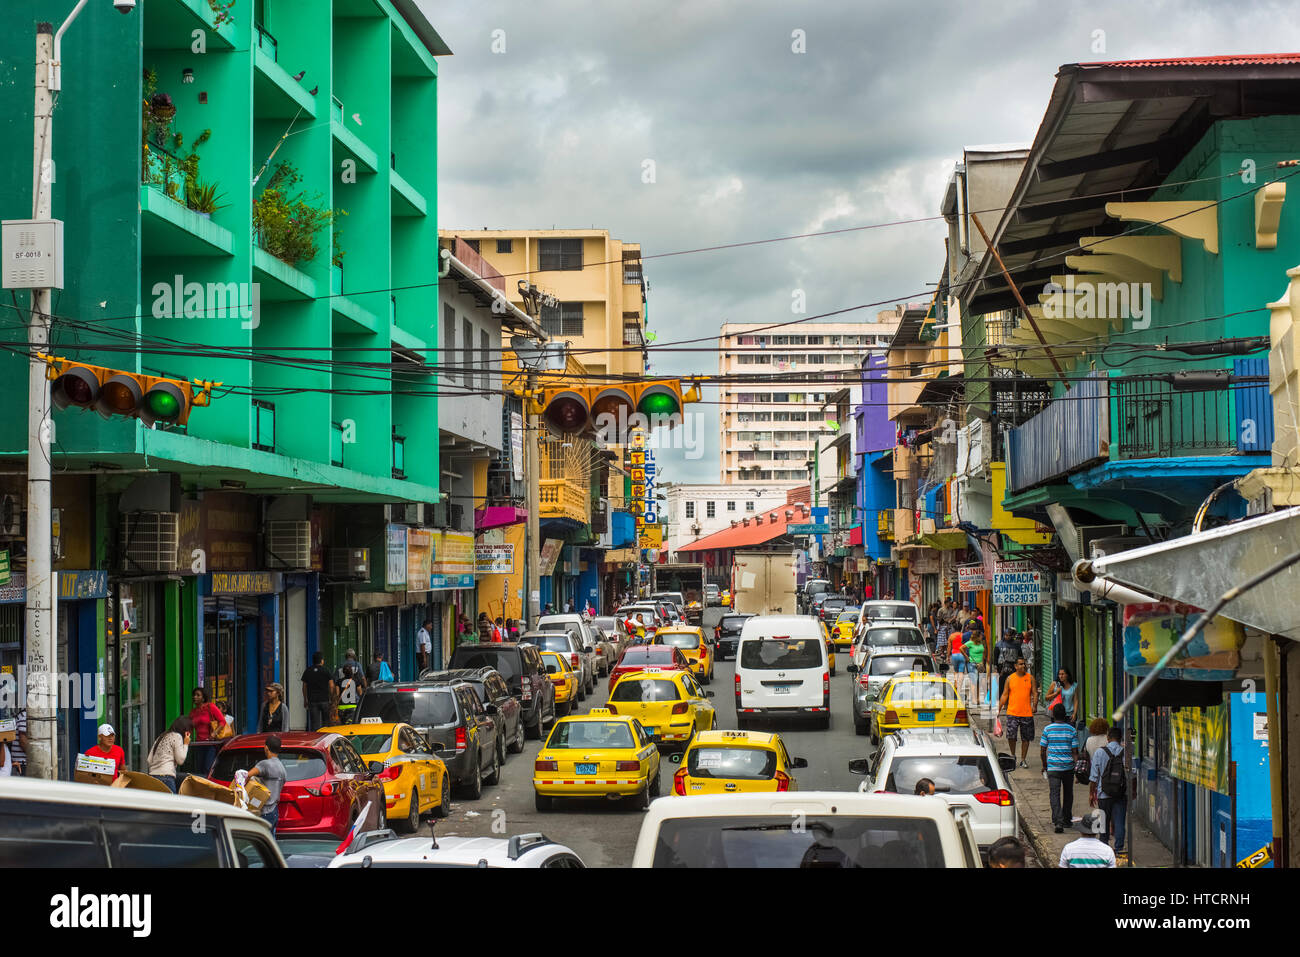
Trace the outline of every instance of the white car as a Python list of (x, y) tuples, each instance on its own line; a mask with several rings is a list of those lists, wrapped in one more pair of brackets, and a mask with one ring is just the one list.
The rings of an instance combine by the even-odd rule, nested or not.
[(738, 727), (743, 730), (755, 719), (766, 715), (815, 717), (822, 730), (830, 725), (830, 676), (826, 644), (821, 624), (814, 617), (801, 615), (751, 616), (743, 625), (738, 645), (734, 675)]
[(758, 792), (695, 796), (687, 800), (669, 797), (654, 801), (644, 817), (632, 861), (634, 867), (679, 868), (831, 867), (856, 868), (981, 867), (981, 862), (968, 811), (937, 798), (852, 792), (813, 791), (809, 792)]
[(910, 622), (919, 627), (921, 620), (919, 608), (914, 602), (903, 600), (871, 600), (861, 603), (860, 627), (865, 628), (868, 623), (891, 621), (901, 621)]
[(598, 658), (596, 645), (598, 640), (594, 626), (582, 615), (574, 613), (545, 615), (538, 619), (536, 630), (543, 631), (552, 631), (567, 630), (574, 631), (578, 634), (585, 667), (591, 677), (592, 687), (599, 670)]
[(877, 793), (912, 795), (920, 778), (927, 778), (934, 782), (936, 794), (951, 806), (965, 808), (969, 813), (973, 832), (982, 855), (986, 857), (989, 846), (1001, 838), (1019, 836), (1018, 816), (1013, 796), (1004, 774), (1015, 767), (1014, 757), (1008, 754), (997, 754), (989, 737), (980, 730), (971, 728), (903, 729), (888, 735), (872, 758), (850, 762), (850, 771), (869, 774), (867, 788)]
[(851, 663), (861, 669), (865, 660), (874, 649), (892, 647), (907, 647), (916, 649), (918, 653), (929, 654), (930, 650), (919, 627), (903, 621), (887, 621), (859, 627), (850, 649)]
[(358, 851), (339, 855), (328, 864), (329, 868), (408, 867), (569, 868), (586, 868), (585, 864), (576, 853), (567, 847), (553, 842), (539, 832), (502, 839), (454, 837), (412, 837), (370, 843)]

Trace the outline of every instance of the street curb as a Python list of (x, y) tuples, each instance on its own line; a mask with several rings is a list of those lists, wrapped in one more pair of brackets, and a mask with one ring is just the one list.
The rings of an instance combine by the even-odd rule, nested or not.
[(1017, 816), (1020, 822), (1021, 831), (1034, 850), (1035, 854), (1043, 867), (1057, 868), (1059, 864), (1059, 859), (1051, 853), (1044, 843), (1036, 828), (1029, 824), (1026, 817), (1021, 813), (1017, 806)]

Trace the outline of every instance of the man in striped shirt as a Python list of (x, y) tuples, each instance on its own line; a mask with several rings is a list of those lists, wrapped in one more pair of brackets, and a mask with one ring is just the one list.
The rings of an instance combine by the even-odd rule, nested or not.
[(1068, 723), (1066, 708), (1058, 702), (1051, 711), (1052, 722), (1043, 731), (1040, 741), (1040, 754), (1044, 773), (1049, 783), (1049, 798), (1055, 833), (1061, 833), (1072, 824), (1073, 788), (1073, 773), (1077, 751), (1076, 729)]
[(1113, 850), (1103, 839), (1106, 833), (1106, 825), (1103, 813), (1095, 810), (1087, 813), (1074, 827), (1084, 835), (1068, 844), (1062, 850), (1058, 865), (1063, 868), (1116, 868), (1116, 859)]

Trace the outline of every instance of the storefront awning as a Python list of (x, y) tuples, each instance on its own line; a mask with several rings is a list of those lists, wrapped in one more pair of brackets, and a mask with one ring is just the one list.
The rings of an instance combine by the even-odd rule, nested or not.
[(945, 551), (961, 550), (967, 548), (967, 536), (964, 530), (957, 528), (939, 529), (932, 533), (923, 533), (921, 537), (925, 543), (936, 550)]

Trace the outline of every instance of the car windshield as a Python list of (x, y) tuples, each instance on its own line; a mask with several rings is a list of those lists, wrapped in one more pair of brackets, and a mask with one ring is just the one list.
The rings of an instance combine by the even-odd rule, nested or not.
[(906, 603), (898, 604), (873, 605), (867, 607), (865, 612), (869, 620), (886, 619), (917, 621), (917, 609), (913, 605)]
[(745, 669), (764, 670), (790, 670), (815, 668), (823, 666), (823, 645), (819, 639), (790, 639), (768, 638), (763, 640), (754, 639), (742, 641), (740, 652), (740, 667)]
[(956, 756), (895, 757), (890, 765), (885, 790), (905, 794), (914, 794), (917, 782), (922, 778), (928, 778), (934, 782), (936, 792), (954, 794), (973, 794), (997, 789), (993, 770), (986, 756), (980, 755), (962, 755)]
[(656, 641), (660, 644), (670, 647), (689, 650), (698, 648), (700, 644), (699, 634), (682, 632), (672, 632), (658, 631)]
[(350, 735), (349, 739), (357, 751), (361, 754), (374, 754), (388, 751), (392, 741), (392, 732), (381, 734), (360, 734)]
[(569, 653), (572, 651), (567, 632), (561, 631), (537, 636), (535, 640), (536, 645), (543, 650)]
[[(285, 748), (277, 755), (285, 768), (287, 781), (292, 782), (315, 779), (326, 774), (327, 768), (322, 753), (314, 750), (296, 750)], [(236, 771), (251, 769), (266, 756), (263, 747), (233, 749), (226, 747), (219, 753), (208, 777), (217, 781), (232, 781)]]
[(699, 747), (692, 749), (687, 759), (688, 773), (692, 776), (704, 778), (755, 780), (771, 780), (775, 774), (777, 761), (776, 753), (768, 748), (734, 747)]
[(680, 700), (681, 695), (674, 681), (660, 679), (623, 679), (616, 684), (608, 699), (612, 702), (656, 702)]
[(655, 846), (654, 868), (941, 868), (946, 863), (937, 824), (928, 818), (832, 816), (774, 814), (770, 815), (667, 818), (661, 823)]
[(518, 650), (513, 648), (505, 649), (478, 648), (471, 646), (460, 646), (453, 654), (450, 668), (463, 669), (473, 670), (486, 667), (497, 669), (507, 681), (520, 675), (519, 663), (520, 657)]
[(457, 715), (453, 694), (448, 690), (431, 689), (399, 690), (365, 693), (358, 709), (358, 718), (377, 717), (384, 723), (404, 723), (423, 727), (456, 723)]
[(626, 722), (612, 721), (563, 721), (558, 724), (545, 744), (545, 749), (571, 749), (575, 748), (594, 749), (598, 748), (611, 749), (631, 749), (636, 747), (630, 728)]
[(928, 656), (902, 656), (882, 655), (870, 659), (868, 673), (872, 676), (891, 676), (901, 671), (933, 672), (935, 668), (932, 659)]
[(874, 628), (867, 631), (865, 641), (869, 647), (908, 646), (914, 645), (924, 647), (925, 645), (924, 639), (919, 629), (911, 628)]
[(941, 680), (901, 680), (895, 683), (889, 697), (890, 703), (899, 703), (911, 701), (934, 701), (957, 702), (958, 698), (954, 687), (948, 682)]

